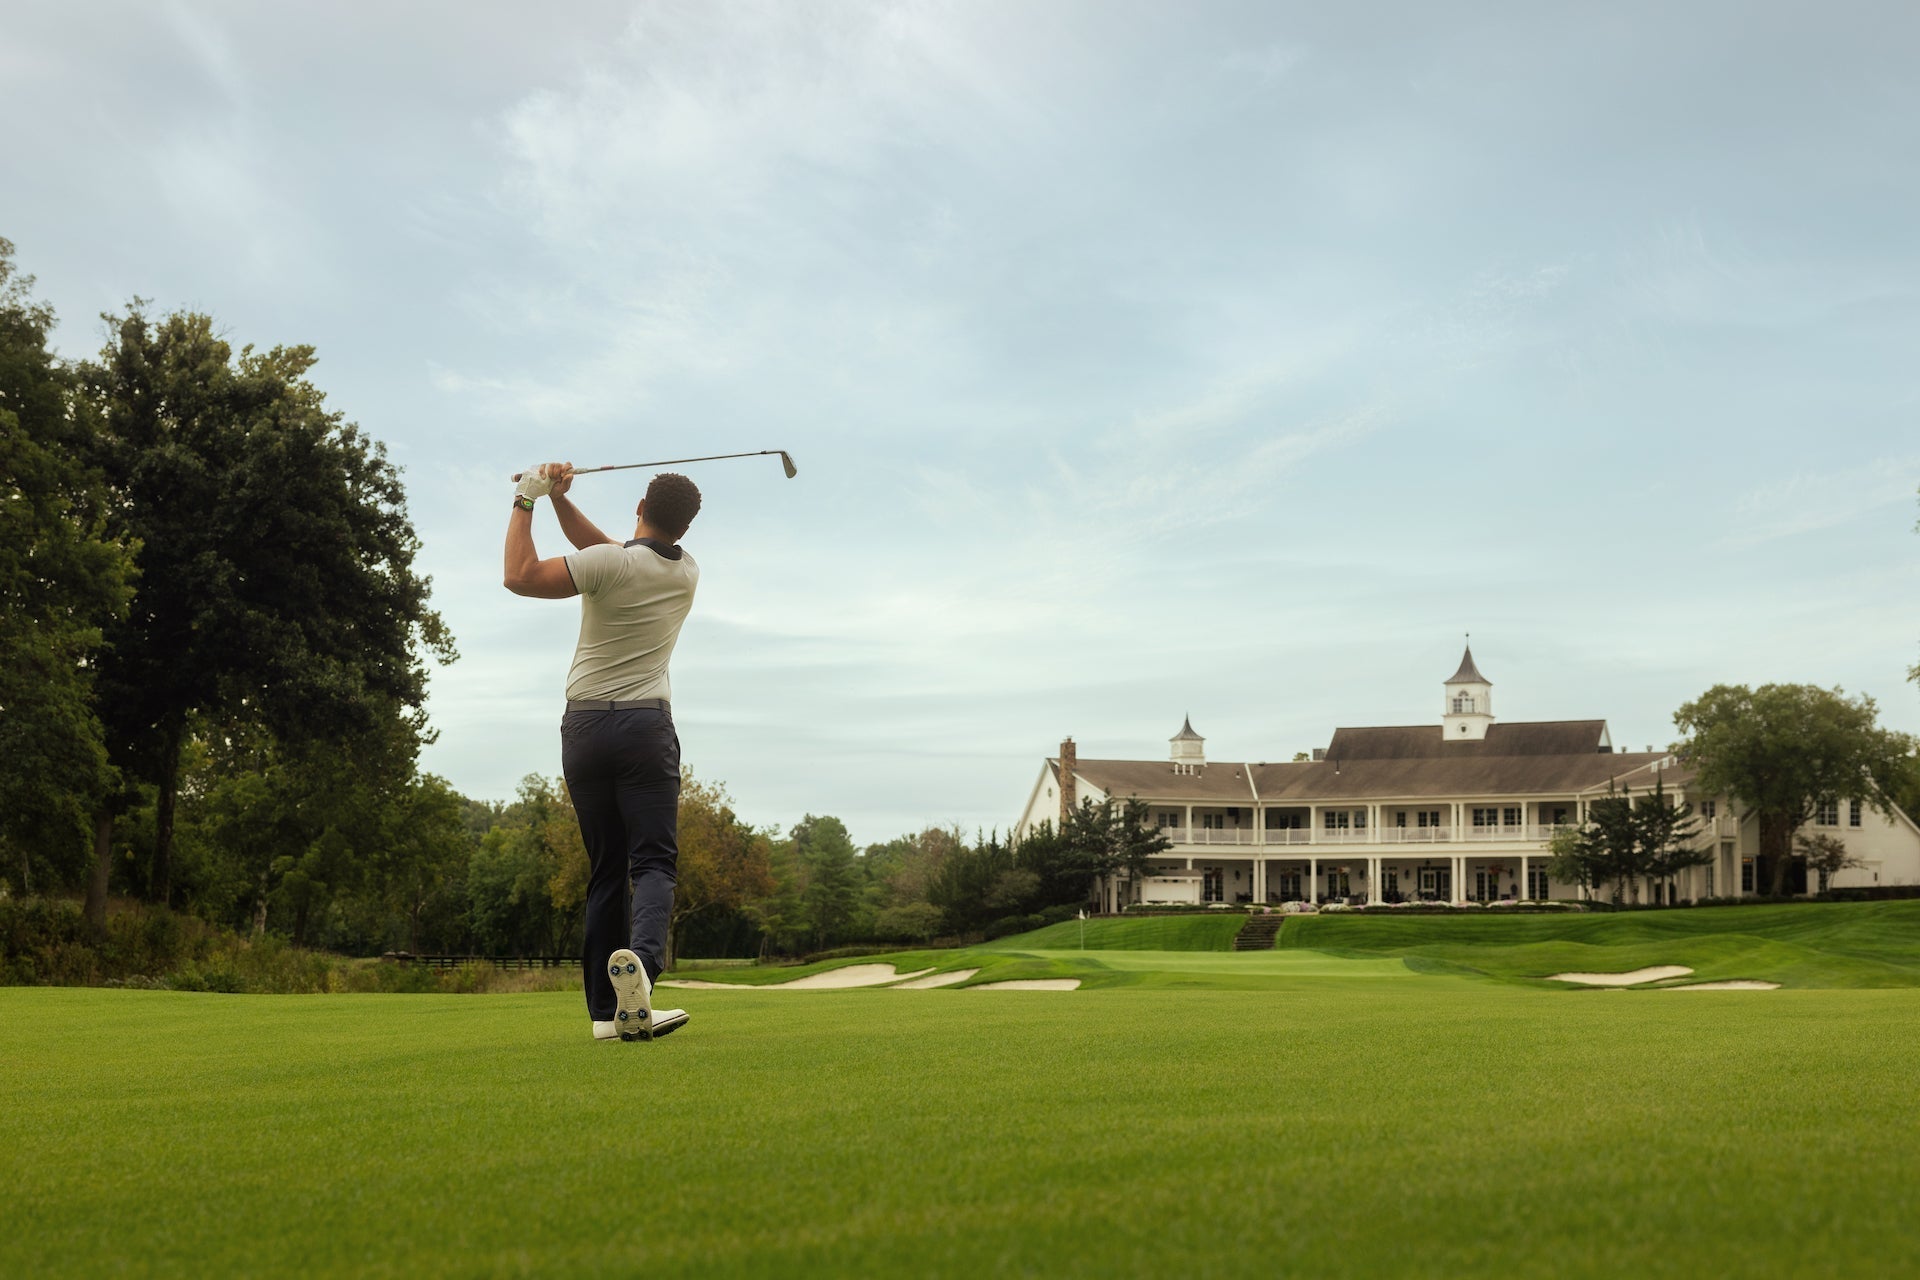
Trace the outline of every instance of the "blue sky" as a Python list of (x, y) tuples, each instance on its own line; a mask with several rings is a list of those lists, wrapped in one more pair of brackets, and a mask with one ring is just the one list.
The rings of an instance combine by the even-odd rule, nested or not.
[[(505, 797), (526, 772), (558, 772), (556, 725), (576, 606), (514, 599), (497, 585), (511, 470), (547, 456), (588, 464), (772, 447), (795, 454), (798, 480), (761, 461), (697, 468), (707, 507), (688, 538), (704, 577), (673, 673), (685, 759), (762, 824), (838, 813), (862, 842), (933, 824), (1008, 825), (1042, 757), (1073, 733), (1083, 756), (1158, 757), (1188, 712), (1216, 759), (1286, 759), (1346, 724), (1435, 722), (1466, 630), (1504, 719), (1607, 717), (1621, 745), (1669, 742), (1673, 708), (1716, 682), (1809, 681), (1874, 694), (1889, 725), (1920, 732), (1920, 695), (1903, 677), (1920, 653), (1920, 359), (1920, 13), (1909, 6), (1058, 4), (58, 4), (27, 1), (0, 18), (0, 115), (16, 124), (0, 167), (0, 228), (60, 315), (63, 353), (97, 349), (100, 313), (135, 296), (213, 312), (236, 342), (317, 344), (321, 386), (404, 465), (425, 567), (464, 656), (433, 678), (431, 768), (471, 795)], [(641, 473), (582, 479), (575, 496), (612, 531), (631, 510)], [(563, 549), (543, 512), (540, 549)]]

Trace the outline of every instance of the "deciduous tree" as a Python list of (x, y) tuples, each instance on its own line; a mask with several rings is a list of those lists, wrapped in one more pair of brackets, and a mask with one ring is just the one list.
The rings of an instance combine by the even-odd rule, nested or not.
[(1760, 853), (1771, 861), (1770, 894), (1782, 894), (1794, 836), (1822, 801), (1857, 799), (1885, 813), (1913, 748), (1913, 738), (1878, 726), (1876, 704), (1870, 696), (1847, 697), (1842, 690), (1799, 684), (1768, 684), (1755, 689), (1732, 685), (1718, 685), (1676, 711), (1675, 722), (1687, 738), (1676, 747), (1697, 768), (1697, 786), (1706, 794), (1730, 795), (1758, 813)]
[(775, 889), (767, 834), (738, 819), (724, 784), (700, 782), (688, 771), (683, 771), (678, 814), (678, 875), (670, 924), (668, 966), (676, 959), (687, 923), (704, 914), (741, 911), (750, 903), (772, 894)]
[[(90, 425), (75, 397), (73, 372), (56, 360), (46, 345), (54, 313), (30, 297), (32, 279), (15, 271), (13, 244), (0, 238), (0, 762), (0, 843), (17, 855), (23, 890), (32, 892), (35, 854), (66, 877), (85, 864), (83, 827), (96, 803), (115, 786), (91, 698), (103, 627), (125, 612), (131, 593), (132, 549), (109, 533), (104, 478), (87, 462)], [(104, 926), (105, 884), (90, 904), (89, 917)]]
[(127, 617), (109, 626), (96, 694), (111, 758), (129, 775), (158, 789), (150, 891), (162, 903), (170, 896), (172, 836), (182, 748), (196, 717), (215, 728), (258, 724), (283, 743), (351, 740), (394, 706), (417, 709), (425, 696), (424, 652), (451, 661), (452, 639), (427, 603), (429, 583), (412, 568), (419, 544), (409, 521), (399, 475), (380, 447), (327, 405), (308, 375), (316, 360), (311, 346), (231, 349), (206, 316), (182, 312), (153, 322), (137, 301), (123, 316), (109, 316), (113, 340), (82, 374), (89, 407), (102, 425), (89, 450), (113, 494), (108, 535), (138, 547), (141, 576)]

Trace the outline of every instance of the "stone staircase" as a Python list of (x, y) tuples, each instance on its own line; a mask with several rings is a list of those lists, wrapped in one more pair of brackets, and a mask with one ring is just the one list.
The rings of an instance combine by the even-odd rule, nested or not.
[(1233, 938), (1232, 947), (1234, 951), (1272, 950), (1275, 946), (1277, 935), (1286, 917), (1280, 912), (1250, 914), (1242, 928)]

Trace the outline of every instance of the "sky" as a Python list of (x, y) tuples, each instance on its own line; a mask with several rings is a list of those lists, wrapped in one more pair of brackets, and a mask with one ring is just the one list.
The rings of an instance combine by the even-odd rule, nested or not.
[[(558, 721), (579, 606), (511, 597), (499, 584), (511, 471), (546, 458), (591, 465), (754, 449), (790, 450), (797, 479), (767, 458), (690, 467), (706, 503), (686, 542), (703, 576), (671, 673), (686, 767), (727, 787), (743, 817), (784, 830), (807, 813), (839, 815), (862, 844), (933, 825), (1005, 829), (1066, 734), (1085, 758), (1159, 758), (1188, 714), (1213, 760), (1287, 760), (1345, 725), (1435, 723), (1466, 632), (1503, 720), (1606, 718), (1623, 748), (1672, 742), (1674, 708), (1717, 683), (1810, 682), (1876, 697), (1886, 725), (1920, 733), (1920, 535), (1920, 10), (1904, 4), (993, 3), (154, 3), (12, 0), (0, 16), (0, 230), (58, 315), (61, 354), (89, 356), (130, 297), (210, 313), (235, 344), (313, 343), (329, 403), (390, 447), (459, 661), (432, 672), (427, 767), (474, 797), (508, 798), (525, 774), (558, 774)], [(624, 534), (647, 471), (581, 478), (574, 498), (611, 533)], [(546, 509), (534, 526), (543, 555), (566, 549)]]

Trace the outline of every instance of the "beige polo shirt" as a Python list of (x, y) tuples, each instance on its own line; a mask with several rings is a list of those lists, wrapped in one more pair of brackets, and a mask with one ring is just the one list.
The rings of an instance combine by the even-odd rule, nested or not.
[(565, 693), (569, 699), (616, 700), (671, 699), (668, 666), (682, 625), (690, 610), (700, 570), (683, 548), (637, 539), (620, 546), (609, 543), (586, 548), (564, 557), (582, 601), (580, 634)]

